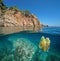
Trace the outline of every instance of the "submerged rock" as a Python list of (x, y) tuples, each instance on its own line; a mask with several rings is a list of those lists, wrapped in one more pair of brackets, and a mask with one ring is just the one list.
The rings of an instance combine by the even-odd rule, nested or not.
[(35, 53), (37, 49), (37, 46), (33, 44), (33, 43), (26, 39), (20, 38), (22, 39), (17, 39), (19, 40), (15, 41), (14, 46), (15, 48), (14, 53), (14, 57), (15, 61), (31, 61), (33, 56), (34, 56)]
[[(21, 38), (13, 41), (9, 40), (10, 42), (5, 41), (5, 44), (3, 40), (4, 45), (1, 43), (2, 45), (0, 46), (0, 59), (1, 61), (31, 61), (33, 56), (33, 57), (37, 49), (37, 46), (29, 40), (24, 38)], [(12, 43), (12, 45), (7, 43)], [(5, 46), (3, 47), (3, 46)], [(11, 46), (10, 45), (11, 45)], [(12, 48), (11, 48), (12, 47)]]

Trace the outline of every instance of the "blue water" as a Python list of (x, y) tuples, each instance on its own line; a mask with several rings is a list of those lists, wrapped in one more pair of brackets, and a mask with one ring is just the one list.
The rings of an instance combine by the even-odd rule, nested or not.
[(43, 33), (55, 34), (60, 34), (60, 27), (44, 27), (42, 30)]
[[(24, 38), (29, 40), (36, 45), (39, 46), (39, 43), (42, 36), (47, 37), (49, 37), (51, 41), (50, 49), (48, 51), (49, 53), (54, 55), (60, 57), (60, 27), (47, 27), (43, 28), (41, 32), (33, 33), (27, 33), (29, 32), (25, 33), (23, 32), (22, 34), (21, 32), (7, 35), (3, 36), (0, 36), (0, 46), (4, 45), (4, 48), (6, 44), (6, 46), (8, 45), (10, 46), (6, 49), (11, 48), (12, 50), (12, 46), (13, 46), (11, 42), (20, 38)], [(58, 61), (60, 60), (55, 60)], [(51, 59), (50, 61), (52, 61)]]

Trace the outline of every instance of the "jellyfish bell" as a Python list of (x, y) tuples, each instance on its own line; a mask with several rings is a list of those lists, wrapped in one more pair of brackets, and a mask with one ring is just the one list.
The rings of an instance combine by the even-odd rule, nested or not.
[(46, 47), (46, 43), (45, 38), (46, 37), (42, 36), (39, 44), (39, 48), (43, 49), (44, 47), (45, 45)]
[(46, 38), (43, 36), (42, 36), (39, 44), (39, 48), (43, 50), (44, 51), (48, 51), (50, 46), (50, 39), (48, 38), (44, 39)]

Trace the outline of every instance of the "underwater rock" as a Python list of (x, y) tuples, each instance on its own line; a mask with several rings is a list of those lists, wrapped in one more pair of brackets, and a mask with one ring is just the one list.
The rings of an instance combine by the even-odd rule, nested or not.
[(11, 55), (7, 55), (0, 61), (14, 61), (14, 57), (11, 53)]
[(14, 52), (13, 50), (14, 54), (13, 53), (14, 57), (14, 60), (17, 61), (31, 61), (33, 56), (35, 53), (37, 49), (37, 46), (33, 44), (33, 43), (26, 39), (22, 38), (18, 39), (18, 40), (14, 42)]
[(50, 39), (48, 38), (45, 39), (43, 35), (41, 38), (41, 40), (39, 44), (39, 48), (40, 48), (44, 51), (48, 51), (48, 50), (50, 46)]
[[(37, 49), (37, 46), (29, 40), (24, 38), (20, 38), (13, 41), (11, 40), (9, 40), (6, 39), (6, 41), (2, 40), (2, 44), (0, 41), (0, 61), (31, 61), (33, 56), (34, 56), (35, 53)], [(4, 44), (4, 45), (3, 46), (3, 44)], [(11, 47), (12, 47), (12, 48), (11, 49)]]

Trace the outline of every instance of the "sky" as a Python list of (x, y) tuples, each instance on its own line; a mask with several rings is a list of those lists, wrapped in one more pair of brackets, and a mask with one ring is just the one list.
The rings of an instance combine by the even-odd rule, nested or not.
[(50, 26), (60, 26), (60, 0), (3, 0), (5, 4), (9, 7), (13, 6), (17, 6), (20, 10), (28, 10), (32, 13), (35, 14), (40, 21), (41, 23), (46, 24)]

